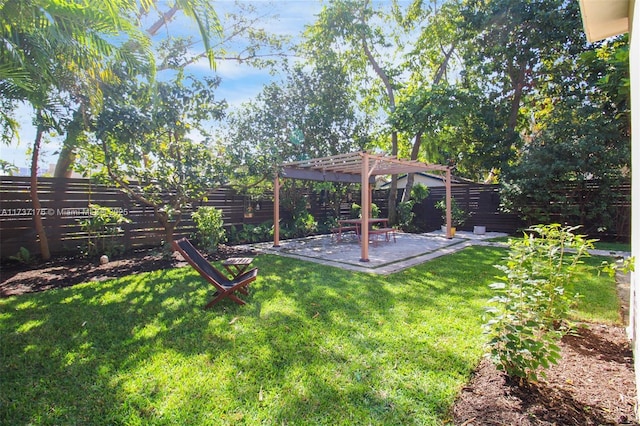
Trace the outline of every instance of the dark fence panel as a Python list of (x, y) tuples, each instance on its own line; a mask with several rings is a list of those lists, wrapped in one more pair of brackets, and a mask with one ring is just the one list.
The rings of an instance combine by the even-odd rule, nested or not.
[[(631, 185), (629, 181), (612, 188), (606, 187), (608, 204), (603, 208), (595, 201), (602, 198), (602, 191), (597, 181), (572, 182), (566, 183), (562, 188), (551, 194), (556, 201), (547, 205), (531, 203), (531, 207), (543, 212), (548, 216), (547, 223), (555, 223), (582, 224), (585, 233), (591, 237), (606, 240), (630, 241), (631, 225)], [(605, 228), (603, 217), (610, 217), (613, 224)], [(592, 210), (588, 209), (592, 205), (597, 206)], [(559, 212), (572, 212), (572, 214), (563, 213)]]
[[(467, 184), (453, 184), (452, 189), (452, 196), (461, 208), (471, 214), (460, 230), (472, 231), (475, 226), (485, 226), (487, 232), (503, 232), (511, 234), (524, 227), (524, 223), (517, 215), (500, 212), (500, 204), (499, 185)], [(420, 229), (428, 232), (439, 229), (443, 225), (442, 212), (435, 207), (436, 203), (445, 198), (446, 192), (445, 187), (432, 187), (427, 198), (413, 209), (416, 214), (416, 221)]]
[[(136, 202), (117, 188), (93, 183), (86, 179), (46, 178), (38, 178), (38, 192), (42, 207), (43, 222), (52, 254), (78, 253), (87, 241), (87, 235), (80, 227), (79, 220), (87, 217), (89, 203), (119, 209), (131, 222), (122, 226), (124, 233), (117, 241), (127, 249), (159, 246), (164, 238), (164, 229), (155, 218), (153, 209)], [(30, 179), (26, 177), (14, 177), (2, 176), (0, 180), (0, 258), (4, 259), (17, 254), (20, 247), (24, 247), (32, 253), (39, 253), (39, 247), (33, 222), (33, 214), (30, 193)], [(225, 227), (235, 226), (240, 227), (244, 224), (257, 224), (273, 219), (273, 201), (270, 194), (259, 200), (250, 200), (245, 196), (237, 194), (233, 189), (225, 187), (210, 191), (206, 200), (193, 206), (213, 206), (222, 210)], [(189, 236), (195, 232), (195, 225), (191, 217), (192, 209), (185, 209), (180, 223), (175, 233), (176, 237)]]
[[(122, 210), (132, 222), (123, 226), (124, 233), (117, 241), (128, 249), (159, 246), (164, 239), (164, 230), (154, 217), (153, 209), (139, 204), (117, 188), (96, 184), (84, 179), (38, 178), (38, 190), (43, 210), (43, 220), (52, 254), (77, 253), (87, 242), (87, 235), (80, 227), (78, 220), (87, 217), (89, 204), (93, 203)], [(0, 177), (0, 258), (5, 259), (16, 254), (21, 246), (33, 253), (40, 253), (34, 227), (30, 191), (30, 179), (26, 177), (5, 177)], [(452, 185), (452, 195), (463, 208), (472, 214), (461, 229), (472, 231), (474, 226), (485, 226), (488, 231), (515, 233), (527, 225), (518, 216), (500, 212), (499, 185)], [(237, 193), (231, 188), (224, 187), (210, 191), (205, 200), (191, 207), (212, 206), (222, 210), (225, 228), (235, 227), (239, 229), (245, 224), (258, 224), (273, 220), (273, 196), (269, 193), (256, 200)], [(606, 239), (628, 240), (630, 235), (630, 218), (631, 188), (629, 184), (612, 189), (619, 196), (610, 208), (616, 224), (615, 228), (589, 236)], [(434, 207), (435, 203), (445, 197), (445, 187), (431, 187), (428, 198), (414, 208), (418, 225), (422, 231), (437, 230), (442, 225), (441, 212)], [(354, 190), (349, 195), (349, 200), (344, 200), (335, 209), (319, 194), (308, 191), (309, 209), (319, 223), (332, 216), (348, 217), (352, 203), (360, 203), (360, 192)], [(192, 209), (185, 209), (181, 222), (175, 232), (176, 237), (189, 236), (195, 232), (195, 226), (191, 216)], [(372, 201), (380, 208), (383, 217), (388, 215), (388, 191), (373, 191)], [(588, 189), (582, 189), (580, 195), (568, 184), (567, 194), (574, 194), (567, 198), (576, 203), (589, 197)], [(577, 224), (581, 218), (568, 218), (555, 215), (550, 222)], [(598, 230), (599, 223), (583, 223), (585, 229)], [(398, 201), (402, 193), (400, 189)]]
[[(466, 184), (452, 186), (452, 195), (463, 209), (472, 214), (462, 227), (462, 230), (472, 231), (474, 226), (485, 226), (487, 231), (502, 232), (513, 234), (534, 223), (527, 223), (517, 215), (501, 212), (500, 185)], [(614, 219), (614, 226), (610, 228), (603, 228), (601, 223), (596, 223), (592, 220), (587, 219), (585, 215), (580, 216), (576, 215), (572, 216), (552, 213), (546, 223), (558, 223), (572, 225), (583, 225), (582, 232), (587, 233), (590, 237), (608, 240), (630, 241), (631, 189), (630, 182), (610, 189), (616, 196), (616, 201), (608, 206), (608, 212)], [(414, 208), (420, 228), (426, 231), (438, 229), (443, 222), (440, 211), (434, 207), (436, 202), (445, 198), (445, 187), (431, 187), (428, 198)], [(585, 211), (584, 202), (596, 196), (598, 188), (596, 182), (577, 189), (575, 184), (567, 183), (562, 191), (566, 204), (573, 206), (576, 211)], [(538, 206), (541, 210), (548, 211), (553, 209), (543, 206)], [(564, 212), (571, 210), (565, 206)]]

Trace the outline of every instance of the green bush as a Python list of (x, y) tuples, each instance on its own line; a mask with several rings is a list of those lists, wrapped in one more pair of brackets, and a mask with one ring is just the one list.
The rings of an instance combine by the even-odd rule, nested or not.
[[(463, 209), (457, 202), (455, 198), (451, 198), (451, 218), (453, 227), (461, 227), (466, 221), (469, 218), (470, 214)], [(442, 212), (442, 216), (443, 224), (447, 223), (446, 222), (446, 201), (447, 200), (443, 199), (435, 203), (435, 207)]]
[(17, 261), (24, 264), (29, 264), (33, 262), (34, 260), (29, 250), (22, 246), (21, 246), (19, 250), (15, 256), (10, 256), (9, 258)]
[(120, 254), (124, 251), (124, 245), (117, 243), (116, 238), (124, 232), (120, 225), (132, 222), (124, 216), (127, 212), (117, 208), (117, 209), (101, 206), (97, 204), (89, 204), (89, 216), (85, 219), (78, 220), (82, 231), (87, 232), (87, 243), (85, 253), (88, 256), (105, 255), (109, 256)]
[(311, 213), (307, 212), (302, 212), (296, 217), (294, 221), (294, 225), (296, 236), (302, 237), (307, 236), (317, 231), (317, 223), (315, 219)]
[(416, 215), (413, 211), (415, 204), (420, 203), (429, 196), (429, 189), (425, 185), (418, 183), (413, 186), (411, 190), (411, 196), (409, 200), (398, 203), (397, 211), (398, 217), (398, 224), (403, 231), (410, 232), (415, 232), (418, 228), (414, 223)]
[[(361, 218), (361, 207), (360, 205), (356, 203), (352, 203), (351, 209), (350, 212), (350, 217), (353, 218)], [(380, 215), (380, 209), (375, 203), (371, 203), (371, 218), (378, 218)]]
[(318, 224), (318, 232), (322, 234), (330, 233), (332, 229), (337, 227), (338, 225), (338, 220), (336, 217), (332, 216), (327, 216), (323, 222)]
[(409, 197), (419, 203), (421, 202), (428, 197), (429, 193), (429, 189), (426, 185), (419, 183), (417, 183), (412, 187), (411, 192), (411, 197)]
[(219, 244), (226, 241), (225, 233), (223, 225), (222, 211), (214, 207), (206, 206), (202, 206), (192, 213), (192, 217), (195, 223), (197, 230), (197, 240), (202, 247), (204, 249), (210, 252), (216, 252)]
[(235, 226), (231, 226), (229, 232), (229, 241), (232, 243), (246, 243), (263, 242), (268, 241), (273, 238), (273, 220), (269, 220), (257, 225), (247, 224), (243, 224), (242, 229), (238, 230)]
[[(485, 328), (490, 338), (489, 345), (491, 358), (499, 370), (505, 371), (509, 376), (529, 382), (537, 382), (538, 372), (544, 378), (544, 369), (557, 362), (561, 355), (557, 343), (567, 330), (565, 322), (570, 308), (578, 296), (570, 293), (572, 275), (581, 258), (588, 256), (587, 250), (593, 247), (593, 241), (572, 233), (579, 227), (564, 227), (558, 224), (536, 226), (528, 230), (523, 239), (509, 240), (510, 250), (504, 264), (495, 266), (505, 274), (500, 281), (490, 286), (498, 294), (489, 301), (491, 305), (487, 310), (488, 318)], [(568, 254), (566, 249), (571, 249), (572, 253)]]

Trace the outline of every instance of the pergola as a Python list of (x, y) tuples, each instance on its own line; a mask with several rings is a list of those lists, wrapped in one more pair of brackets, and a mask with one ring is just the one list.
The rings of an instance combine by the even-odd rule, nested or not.
[[(368, 224), (371, 211), (371, 189), (370, 185), (374, 183), (376, 175), (395, 175), (403, 173), (415, 173), (427, 171), (442, 171), (446, 172), (445, 184), (446, 188), (446, 215), (447, 237), (451, 239), (451, 174), (450, 167), (439, 165), (431, 165), (417, 161), (409, 160), (401, 160), (394, 157), (372, 154), (365, 151), (286, 163), (281, 165), (274, 181), (274, 247), (279, 247), (279, 221), (280, 217), (279, 202), (280, 178), (286, 178), (361, 184), (361, 216), (363, 224)], [(369, 231), (368, 226), (361, 226), (361, 261), (369, 262)]]

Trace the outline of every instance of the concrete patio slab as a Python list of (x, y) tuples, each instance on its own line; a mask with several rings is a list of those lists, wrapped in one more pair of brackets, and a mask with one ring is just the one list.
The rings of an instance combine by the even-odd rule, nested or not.
[(432, 233), (420, 234), (410, 234), (398, 232), (396, 236), (396, 242), (379, 241), (369, 246), (369, 262), (360, 261), (361, 251), (359, 241), (355, 235), (346, 235), (340, 242), (336, 242), (331, 235), (320, 235), (300, 239), (280, 240), (280, 247), (273, 247), (273, 243), (260, 243), (247, 246), (259, 252), (275, 254), (309, 261), (355, 271), (383, 274), (390, 274), (473, 245), (499, 245), (485, 240), (506, 235), (499, 233), (487, 233), (479, 236), (469, 232), (457, 232), (454, 238), (448, 240), (440, 230)]

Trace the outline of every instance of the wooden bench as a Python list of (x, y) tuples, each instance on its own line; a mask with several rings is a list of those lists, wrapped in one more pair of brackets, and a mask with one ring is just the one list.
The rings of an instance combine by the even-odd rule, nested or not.
[(348, 231), (353, 231), (357, 233), (359, 227), (355, 226), (339, 226), (331, 229), (332, 234), (337, 236), (336, 237), (336, 242), (340, 242), (342, 237), (342, 233)]
[(385, 241), (389, 242), (390, 240), (390, 236), (394, 236), (393, 237), (394, 244), (396, 241), (396, 229), (394, 228), (376, 228), (378, 229), (373, 229), (369, 230), (369, 235), (373, 237), (374, 239), (374, 245), (377, 240), (377, 236), (380, 235), (384, 234), (385, 236)]

